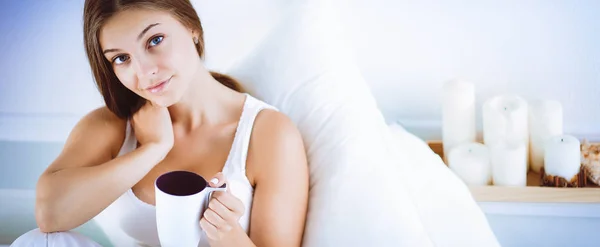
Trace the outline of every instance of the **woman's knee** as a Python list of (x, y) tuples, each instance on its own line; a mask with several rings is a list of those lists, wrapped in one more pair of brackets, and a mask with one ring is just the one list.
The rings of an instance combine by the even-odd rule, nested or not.
[(89, 238), (79, 233), (71, 231), (65, 232), (61, 232), (47, 233), (41, 232), (39, 228), (36, 228), (22, 235), (14, 241), (11, 245), (11, 247), (34, 247), (41, 246), (39, 247), (54, 246), (62, 246), (85, 247), (100, 247), (100, 245)]

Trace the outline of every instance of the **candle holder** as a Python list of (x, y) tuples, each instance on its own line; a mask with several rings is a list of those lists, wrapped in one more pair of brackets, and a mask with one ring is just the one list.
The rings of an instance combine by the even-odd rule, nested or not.
[(581, 164), (581, 150), (582, 146), (580, 141), (573, 136), (567, 135), (556, 135), (546, 140), (544, 149), (545, 153), (544, 160), (544, 166), (540, 168), (541, 180), (540, 186), (555, 187), (585, 187), (587, 184), (587, 176), (585, 170)]
[(551, 187), (571, 187), (575, 188), (582, 187), (587, 187), (587, 173), (583, 166), (581, 166), (579, 173), (571, 178), (567, 179), (559, 176), (555, 176), (546, 174), (543, 167), (540, 168), (541, 182), (540, 186)]

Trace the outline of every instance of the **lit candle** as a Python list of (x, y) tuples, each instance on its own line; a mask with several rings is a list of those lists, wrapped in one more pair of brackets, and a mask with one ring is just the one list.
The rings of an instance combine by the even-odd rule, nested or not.
[(494, 186), (526, 186), (527, 184), (527, 145), (519, 139), (509, 138), (497, 142), (490, 149), (492, 172), (492, 178)]
[[(522, 98), (515, 95), (503, 95), (491, 98), (484, 103), (482, 112), (483, 120), (483, 138), (486, 145), (491, 148), (501, 142), (510, 142), (511, 146), (518, 145), (513, 142), (516, 142), (525, 145), (524, 159), (526, 160), (527, 170), (529, 169), (528, 161), (529, 159), (529, 136), (528, 113), (528, 103)], [(518, 160), (522, 159), (520, 156)]]
[(465, 143), (459, 145), (452, 149), (448, 155), (448, 166), (466, 185), (487, 185), (491, 184), (491, 171), (490, 158), (488, 149), (485, 145), (478, 143)]
[(529, 115), (530, 135), (531, 169), (539, 173), (542, 166), (544, 166), (544, 146), (547, 139), (553, 136), (562, 135), (563, 133), (563, 112), (561, 102), (550, 100), (539, 100), (531, 103)]
[(547, 175), (549, 175), (561, 177), (569, 181), (580, 172), (581, 160), (581, 152), (580, 141), (575, 137), (568, 135), (560, 135), (558, 136), (554, 136), (548, 139), (545, 144), (545, 157), (544, 170)]
[[(458, 145), (464, 143), (476, 142), (475, 97), (475, 89), (474, 84), (459, 80), (453, 80), (444, 84), (442, 100), (442, 137), (444, 153), (449, 154), (452, 149)], [(447, 161), (446, 157), (443, 158)]]

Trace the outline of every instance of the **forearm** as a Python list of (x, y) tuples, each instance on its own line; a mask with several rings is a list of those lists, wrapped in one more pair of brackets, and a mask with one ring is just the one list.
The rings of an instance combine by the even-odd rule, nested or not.
[(65, 231), (72, 229), (84, 223), (98, 214), (127, 190), (144, 177), (164, 156), (156, 146), (148, 145), (139, 148), (125, 155), (118, 157), (103, 164), (90, 167), (79, 167), (60, 170), (42, 176), (37, 186), (36, 211), (36, 218), (41, 230), (46, 232)]

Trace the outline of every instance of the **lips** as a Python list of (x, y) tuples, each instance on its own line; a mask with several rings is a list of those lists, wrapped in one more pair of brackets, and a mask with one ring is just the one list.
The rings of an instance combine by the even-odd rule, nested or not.
[(154, 94), (159, 93), (165, 90), (169, 84), (171, 79), (170, 77), (169, 79), (168, 79), (150, 87), (146, 88), (146, 90)]

